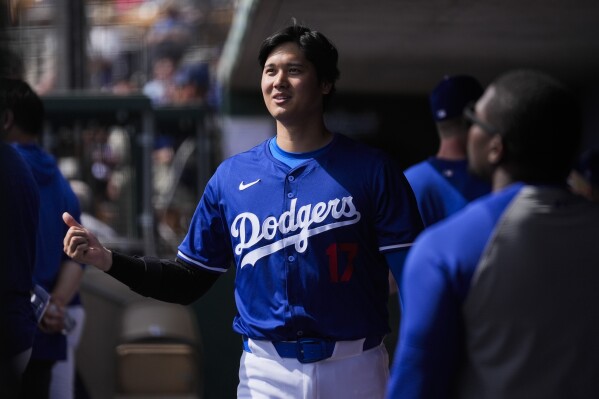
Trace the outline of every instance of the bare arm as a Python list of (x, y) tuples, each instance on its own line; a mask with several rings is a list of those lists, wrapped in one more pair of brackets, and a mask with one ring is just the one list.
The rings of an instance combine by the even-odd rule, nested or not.
[(83, 274), (83, 269), (81, 265), (71, 260), (67, 260), (62, 263), (58, 279), (51, 294), (53, 298), (59, 301), (65, 306), (70, 303), (74, 296), (78, 292)]
[(47, 332), (59, 332), (64, 329), (65, 315), (66, 307), (79, 289), (80, 284), (83, 273), (81, 265), (71, 260), (67, 260), (62, 263), (56, 283), (51, 293), (50, 305), (43, 317), (40, 327)]

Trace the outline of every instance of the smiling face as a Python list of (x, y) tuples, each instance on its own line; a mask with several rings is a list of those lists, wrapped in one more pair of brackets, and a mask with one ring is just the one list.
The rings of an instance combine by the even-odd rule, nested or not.
[(261, 86), (264, 101), (269, 113), (281, 124), (295, 124), (322, 117), (323, 107), (323, 96), (331, 90), (331, 84), (319, 82), (314, 65), (308, 61), (298, 46), (292, 42), (287, 42), (276, 47), (269, 55), (265, 63), (262, 73)]

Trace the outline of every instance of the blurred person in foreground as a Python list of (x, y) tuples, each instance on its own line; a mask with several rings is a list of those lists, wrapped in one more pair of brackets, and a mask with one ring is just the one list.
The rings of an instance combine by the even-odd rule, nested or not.
[(517, 70), (502, 75), (492, 82), (474, 108), (466, 108), (465, 115), (472, 124), (469, 132), (468, 157), (471, 171), (492, 180), (493, 192), (473, 202), (461, 211), (429, 228), (417, 240), (407, 257), (403, 284), (405, 303), (399, 341), (387, 393), (387, 398), (545, 398), (588, 398), (598, 396), (599, 384), (596, 374), (599, 363), (599, 289), (599, 206), (570, 192), (566, 183), (581, 138), (581, 116), (576, 99), (563, 85), (552, 77), (537, 71)]
[(262, 69), (261, 87), (265, 106), (276, 122), (276, 136), (223, 162), (208, 183), (175, 260), (126, 256), (107, 249), (95, 237), (65, 214), (65, 222), (71, 227), (65, 239), (65, 252), (79, 261), (96, 266), (144, 295), (167, 301), (188, 304), (202, 296), (224, 272), (235, 266), (235, 298), (238, 311), (232, 327), (242, 338), (238, 398), (275, 397), (300, 398), (304, 397), (372, 399), (384, 397), (390, 361), (382, 338), (390, 331), (388, 316), (388, 268), (401, 268), (411, 242), (423, 228), (411, 188), (396, 164), (380, 150), (373, 149), (328, 129), (324, 121), (324, 105), (333, 93), (339, 73), (337, 49), (323, 34), (300, 25), (292, 25), (265, 39), (259, 51), (259, 64)]
[[(0, 189), (2, 193), (0, 197), (0, 252), (2, 256), (0, 282), (0, 390), (4, 398), (17, 398), (21, 379), (31, 354), (37, 322), (33, 308), (30, 303), (31, 292), (33, 288), (33, 274), (36, 257), (36, 241), (39, 216), (39, 190), (29, 167), (19, 153), (6, 142), (6, 132), (9, 126), (11, 117), (5, 98), (0, 90)], [(0, 78), (0, 86), (5, 81)]]
[(79, 286), (83, 271), (81, 265), (66, 257), (62, 250), (62, 238), (67, 231), (61, 218), (61, 214), (66, 211), (71, 212), (79, 221), (80, 217), (79, 203), (68, 182), (61, 173), (54, 158), (40, 147), (39, 140), (43, 131), (44, 107), (40, 98), (26, 82), (16, 79), (3, 79), (0, 88), (0, 96), (7, 113), (5, 125), (6, 138), (21, 155), (30, 167), (38, 187), (40, 196), (39, 219), (36, 247), (36, 263), (33, 275), (34, 283), (44, 288), (50, 295), (49, 305), (41, 320), (35, 336), (32, 354), (24, 374), (21, 397), (41, 399), (49, 397), (50, 385), (54, 381), (52, 370), (55, 363), (66, 360), (70, 363), (63, 371), (55, 376), (63, 383), (58, 394), (51, 396), (60, 399), (72, 397), (74, 389), (74, 364), (73, 353), (67, 354), (67, 333), (74, 328), (80, 329), (83, 322), (83, 311), (78, 294)]

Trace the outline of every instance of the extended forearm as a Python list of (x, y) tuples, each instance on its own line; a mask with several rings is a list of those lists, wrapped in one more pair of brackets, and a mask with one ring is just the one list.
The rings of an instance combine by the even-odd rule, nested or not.
[(172, 260), (168, 260), (149, 257), (136, 257), (112, 252), (112, 266), (107, 273), (127, 285), (134, 291), (142, 295), (169, 302), (187, 305), (201, 297), (216, 281), (220, 274), (210, 272)]

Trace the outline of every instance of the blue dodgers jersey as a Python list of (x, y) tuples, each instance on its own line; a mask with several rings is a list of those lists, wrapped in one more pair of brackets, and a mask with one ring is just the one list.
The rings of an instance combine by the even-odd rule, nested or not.
[(268, 140), (249, 151), (232, 157), (221, 164), (209, 182), (194, 215), (187, 235), (179, 248), (178, 258), (190, 264), (217, 272), (226, 272), (232, 260), (236, 267), (235, 299), (238, 311), (234, 321), (234, 331), (256, 339), (294, 340), (302, 336), (347, 340), (388, 333), (388, 267), (382, 254), (410, 246), (422, 227), (413, 194), (402, 172), (382, 152), (364, 146), (341, 135), (335, 135), (328, 151), (294, 168), (289, 167), (272, 156), (268, 147)]
[(420, 212), (425, 226), (429, 226), (451, 215), (461, 209), (473, 200), (491, 192), (491, 183), (482, 180), (468, 172), (468, 165), (466, 160), (451, 161), (431, 157), (426, 160), (410, 167), (404, 173), (415, 194)]

